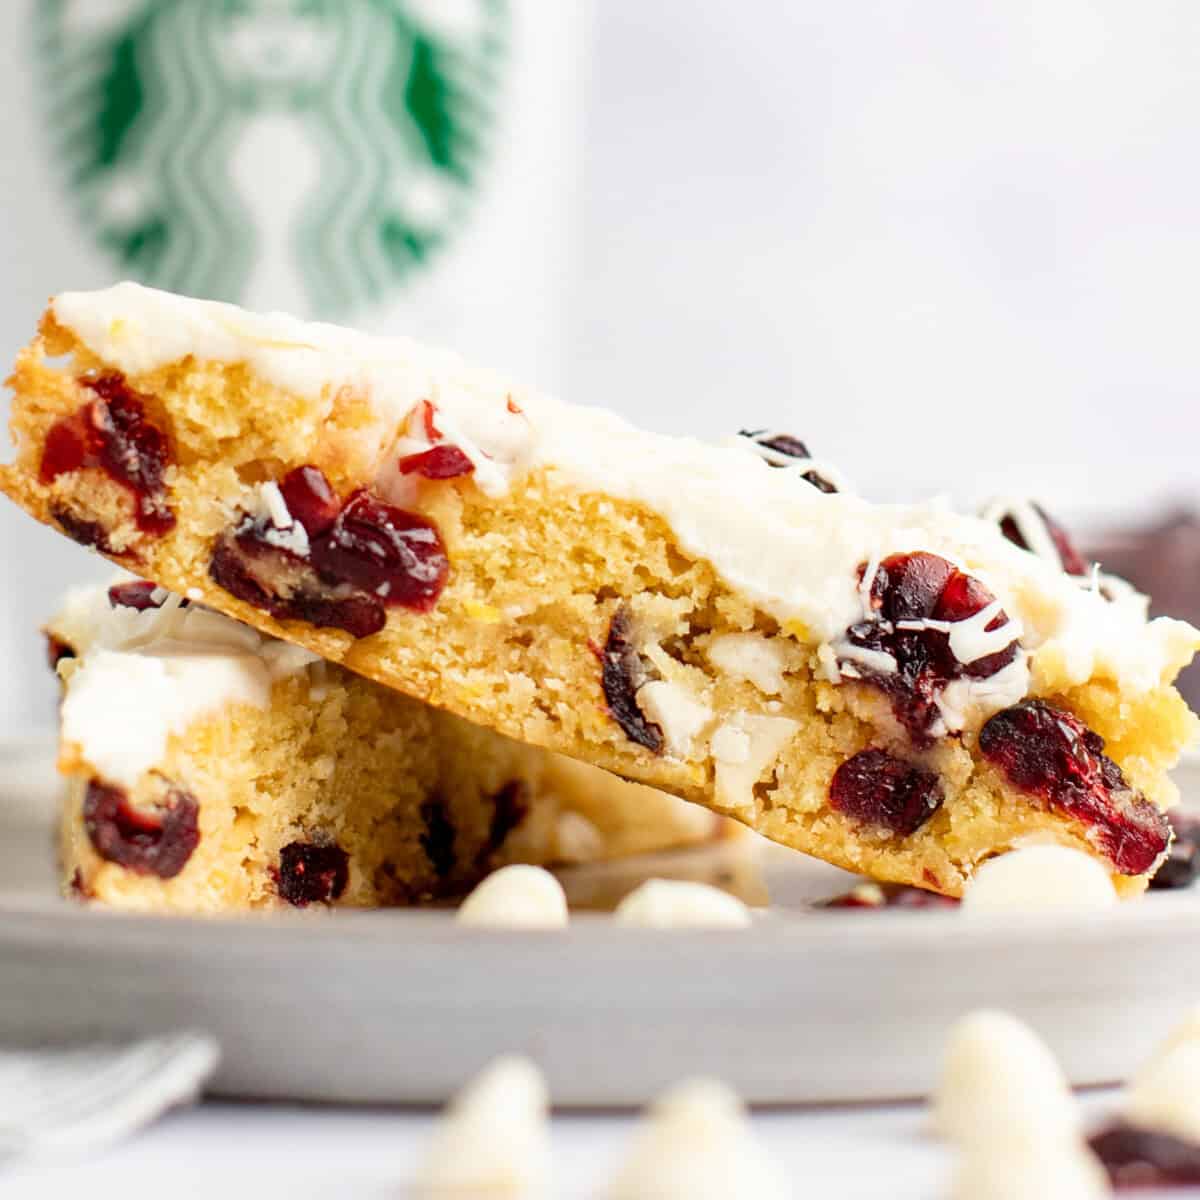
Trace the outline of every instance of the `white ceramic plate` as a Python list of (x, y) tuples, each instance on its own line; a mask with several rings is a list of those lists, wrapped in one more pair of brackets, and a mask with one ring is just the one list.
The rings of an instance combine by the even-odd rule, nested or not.
[[(0, 749), (0, 1041), (16, 1043), (120, 1036), (192, 1027), (215, 1033), (225, 1051), (215, 1090), (229, 1095), (351, 1102), (440, 1102), (489, 1059), (504, 1051), (528, 1052), (547, 1071), (556, 1101), (568, 1105), (635, 1105), (685, 1074), (716, 1073), (757, 1103), (864, 1101), (921, 1095), (933, 1079), (946, 1027), (958, 1016), (981, 1005), (1004, 1007), (1029, 1021), (1050, 1041), (1076, 1085), (1122, 1079), (1187, 1007), (1200, 1001), (1200, 895), (1164, 893), (1097, 917), (969, 920), (953, 910), (804, 912), (804, 901), (844, 889), (848, 876), (770, 847), (758, 865), (743, 850), (660, 857), (648, 871), (723, 878), (753, 900), (769, 890), (773, 907), (747, 932), (667, 932), (620, 929), (601, 913), (580, 913), (566, 933), (501, 933), (459, 929), (446, 911), (316, 912), (241, 919), (191, 920), (119, 915), (84, 909), (58, 898), (49, 839), (55, 785), (45, 747)], [(644, 868), (577, 870), (568, 882), (577, 899), (593, 903), (632, 886)]]

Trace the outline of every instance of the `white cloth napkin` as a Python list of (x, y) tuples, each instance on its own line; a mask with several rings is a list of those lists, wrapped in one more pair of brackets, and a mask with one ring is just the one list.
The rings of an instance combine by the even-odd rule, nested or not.
[(0, 1048), (0, 1164), (20, 1158), (44, 1159), (74, 1157), (104, 1149), (145, 1127), (168, 1109), (196, 1099), (218, 1064), (218, 1044), (206, 1034), (186, 1032), (119, 1044), (13, 1049)]

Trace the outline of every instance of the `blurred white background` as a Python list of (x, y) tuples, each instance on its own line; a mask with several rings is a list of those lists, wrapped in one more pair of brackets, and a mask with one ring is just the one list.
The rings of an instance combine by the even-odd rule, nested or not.
[[(1045, 0), (974, 5), (947, 0), (818, 3), (807, 0), (596, 0), (586, 71), (572, 242), (565, 252), (562, 350), (531, 363), (520, 345), (510, 359), (537, 382), (583, 402), (609, 405), (657, 429), (715, 437), (749, 424), (783, 427), (842, 465), (864, 493), (885, 498), (949, 491), (966, 504), (997, 491), (1032, 492), (1075, 523), (1134, 522), (1162, 501), (1198, 496), (1200, 353), (1195, 328), (1200, 246), (1200, 6), (1189, 0)], [(15, 688), (0, 710), (9, 724), (50, 717), (52, 688), (32, 631), (61, 585), (91, 570), (87, 556), (5, 508), (0, 513), (7, 579), (0, 610), (20, 633), (1, 639)], [(7, 292), (0, 346), (5, 361), (28, 333), (45, 289), (2, 264)], [(21, 71), (19, 47), (7, 46), (5, 69)], [(522, 280), (517, 269), (504, 285), (519, 299)], [(6, 193), (33, 186), (7, 177)]]

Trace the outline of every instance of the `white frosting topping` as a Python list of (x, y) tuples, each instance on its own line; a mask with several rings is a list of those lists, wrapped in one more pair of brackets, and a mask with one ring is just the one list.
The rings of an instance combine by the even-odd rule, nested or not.
[(157, 590), (156, 598), (165, 596), (161, 608), (141, 610), (110, 604), (105, 586), (71, 591), (49, 630), (71, 646), (77, 658), (67, 673), (60, 720), (63, 741), (76, 744), (83, 757), (105, 780), (132, 789), (144, 773), (162, 762), (170, 735), (182, 732), (197, 718), (235, 702), (264, 707), (269, 701), (272, 682), (316, 662), (315, 654), (265, 636), (231, 619)]
[(924, 550), (940, 555), (976, 577), (996, 595), (1030, 653), (1052, 654), (1060, 677), (1068, 684), (1105, 676), (1136, 692), (1151, 688), (1178, 670), (1200, 643), (1200, 634), (1184, 623), (1165, 618), (1147, 622), (1134, 606), (1112, 603), (1049, 563), (1007, 541), (992, 522), (951, 512), (942, 502), (878, 506), (850, 494), (827, 494), (764, 462), (753, 445), (721, 447), (639, 431), (608, 411), (569, 405), (515, 388), (498, 377), (406, 339), (374, 337), (276, 314), (256, 315), (225, 304), (192, 300), (126, 283), (97, 293), (62, 293), (53, 303), (55, 316), (96, 354), (126, 374), (138, 375), (186, 358), (246, 363), (266, 381), (330, 407), (339, 389), (350, 388), (365, 398), (378, 416), (375, 435), (381, 457), (408, 428), (408, 418), (422, 399), (435, 405), (437, 428), (473, 459), (476, 485), (497, 496), (518, 476), (538, 467), (550, 469), (559, 484), (638, 502), (662, 515), (685, 551), (710, 561), (721, 577), (782, 623), (803, 626), (803, 641), (830, 644), (862, 615), (858, 568), (898, 552)]

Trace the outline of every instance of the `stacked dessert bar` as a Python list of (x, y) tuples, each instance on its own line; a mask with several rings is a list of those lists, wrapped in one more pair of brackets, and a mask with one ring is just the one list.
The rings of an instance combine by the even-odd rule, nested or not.
[[(606, 853), (668, 793), (741, 822), (780, 843), (870, 876), (957, 896), (980, 862), (1032, 840), (1070, 845), (1100, 860), (1124, 895), (1143, 889), (1168, 852), (1169, 769), (1198, 726), (1171, 683), (1200, 645), (1191, 625), (1146, 615), (1145, 599), (1074, 561), (1066, 534), (1029, 506), (984, 517), (958, 515), (942, 504), (876, 505), (853, 495), (792, 436), (750, 431), (719, 447), (642, 432), (609, 412), (566, 405), (407, 340), (381, 338), (125, 285), (55, 298), (11, 377), (16, 461), (0, 471), (0, 488), (32, 515), (138, 575), (143, 590), (102, 620), (72, 615), (102, 607), (98, 597), (78, 599), (50, 629), (66, 653), (63, 765), (75, 781), (63, 837), (68, 878), (107, 900), (187, 907), (298, 897), (374, 903), (427, 895), (504, 859), (552, 860), (572, 815), (586, 819), (595, 853)], [(134, 678), (109, 655), (133, 655), (146, 679), (134, 700), (136, 745), (122, 745), (98, 678)], [(170, 684), (196, 628), (247, 662)], [(664, 808), (663, 822), (644, 821), (640, 841), (672, 842), (712, 833)], [(544, 750), (650, 786), (633, 793), (599, 772), (569, 774)], [(153, 866), (185, 859), (165, 883)]]

